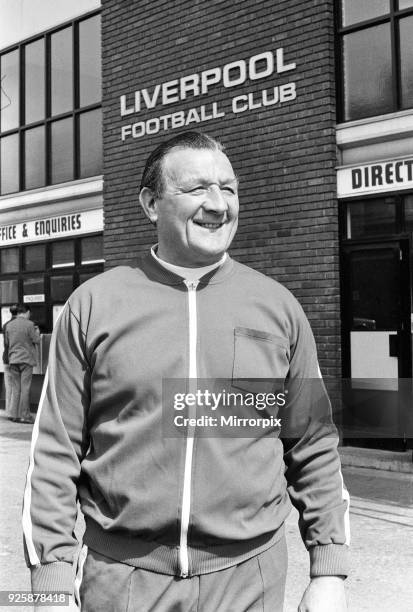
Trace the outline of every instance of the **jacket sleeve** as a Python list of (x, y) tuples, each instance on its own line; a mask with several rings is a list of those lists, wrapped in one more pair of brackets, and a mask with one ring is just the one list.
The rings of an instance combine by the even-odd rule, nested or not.
[(73, 592), (73, 575), (72, 566), (78, 550), (78, 543), (73, 532), (77, 516), (77, 485), (80, 473), (80, 463), (88, 448), (85, 424), (89, 407), (90, 371), (84, 348), (84, 337), (77, 319), (68, 302), (60, 315), (51, 338), (49, 361), (37, 414), (33, 430), (29, 464), (23, 502), (23, 528), (25, 557), (32, 574), (32, 588), (36, 591), (58, 591)]
[(299, 512), (299, 526), (303, 541), (310, 554), (310, 576), (333, 575), (347, 576), (349, 568), (349, 495), (343, 484), (339, 454), (337, 449), (338, 435), (332, 418), (331, 407), (318, 365), (315, 341), (308, 320), (297, 302), (293, 325), (294, 329), (290, 360), (290, 368), (287, 387), (288, 397), (282, 420), (282, 433), (288, 490), (292, 502)]

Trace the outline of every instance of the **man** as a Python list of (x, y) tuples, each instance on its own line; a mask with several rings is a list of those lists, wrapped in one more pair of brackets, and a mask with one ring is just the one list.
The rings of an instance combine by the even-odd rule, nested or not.
[(10, 371), (8, 353), (8, 347), (6, 341), (5, 332), (7, 324), (12, 320), (16, 319), (17, 313), (17, 305), (12, 305), (9, 309), (11, 317), (3, 326), (3, 333), (4, 349), (3, 353), (4, 375), (5, 397), (5, 412), (9, 419), (10, 420), (14, 420), (10, 415), (9, 417), (11, 394), (11, 390)]
[[(303, 311), (291, 294), (278, 283), (232, 260), (227, 252), (238, 226), (238, 181), (220, 143), (198, 132), (186, 132), (162, 144), (149, 157), (142, 178), (140, 202), (147, 217), (156, 227), (159, 243), (135, 268), (121, 267), (109, 271), (82, 285), (70, 298), (56, 326), (51, 343), (48, 374), (35, 425), (23, 513), (26, 554), (34, 591), (61, 590), (73, 592), (72, 566), (77, 546), (73, 533), (76, 516), (76, 500), (79, 495), (86, 522), (84, 541), (88, 548), (80, 591), (83, 612), (103, 610), (235, 612), (282, 610), (287, 562), (283, 524), (290, 511), (289, 496), (298, 508), (303, 539), (310, 552), (311, 580), (298, 609), (309, 612), (343, 612), (346, 608), (343, 583), (347, 570), (348, 542), (347, 518), (348, 496), (342, 486), (336, 436), (328, 414), (314, 420), (311, 394), (301, 381), (319, 377), (314, 339)], [(299, 424), (284, 443), (277, 437), (242, 438), (198, 437), (191, 430), (185, 438), (162, 435), (162, 419), (172, 411), (163, 394), (163, 380), (186, 379), (190, 387), (198, 377), (214, 380), (287, 379), (298, 381), (291, 407), (292, 421)]]
[(16, 308), (16, 316), (13, 320), (9, 321), (5, 330), (5, 343), (7, 348), (9, 367), (9, 372), (11, 389), (10, 406), (10, 414), (9, 418), (13, 421), (26, 424), (33, 424), (33, 419), (30, 412), (30, 391), (33, 369), (37, 362), (36, 351), (36, 346), (40, 341), (40, 335), (34, 324), (29, 320), (31, 315), (30, 308), (24, 304), (19, 304)]

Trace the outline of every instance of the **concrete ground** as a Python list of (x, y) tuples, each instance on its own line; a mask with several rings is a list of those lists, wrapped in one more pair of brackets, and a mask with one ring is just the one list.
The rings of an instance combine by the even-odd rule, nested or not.
[[(342, 472), (351, 495), (352, 557), (352, 574), (345, 584), (350, 612), (412, 612), (413, 605), (413, 474), (402, 473), (373, 469), (345, 467)], [(20, 521), (22, 492), (24, 485), (32, 427), (28, 425), (17, 425), (7, 420), (0, 410), (0, 592), (6, 590), (29, 590), (29, 576), (23, 558)], [(295, 612), (308, 581), (308, 558), (298, 533), (296, 512), (292, 511), (287, 522), (287, 535), (289, 547), (289, 568), (285, 612)], [(31, 612), (32, 608), (28, 606), (19, 606), (21, 612)], [(15, 608), (0, 605), (1, 610), (17, 610)]]

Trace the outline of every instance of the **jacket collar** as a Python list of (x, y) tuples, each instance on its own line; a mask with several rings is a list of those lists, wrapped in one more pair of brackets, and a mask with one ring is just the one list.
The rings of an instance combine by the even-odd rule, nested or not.
[[(149, 253), (141, 259), (137, 267), (143, 271), (147, 277), (158, 282), (169, 285), (173, 285), (185, 287), (184, 283), (184, 279), (180, 276), (167, 269), (163, 266)], [(228, 254), (222, 265), (209, 272), (200, 278), (199, 284), (202, 285), (215, 284), (223, 281), (232, 273), (234, 266), (234, 262)]]

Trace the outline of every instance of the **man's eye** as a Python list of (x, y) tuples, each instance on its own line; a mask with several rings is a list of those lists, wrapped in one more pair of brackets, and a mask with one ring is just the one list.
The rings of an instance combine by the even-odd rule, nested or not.
[(206, 188), (202, 186), (199, 186), (192, 188), (187, 191), (190, 193), (196, 194), (199, 193), (204, 193), (206, 190)]
[(230, 194), (234, 195), (236, 194), (236, 190), (233, 187), (229, 186), (224, 186), (220, 189), (223, 191)]

